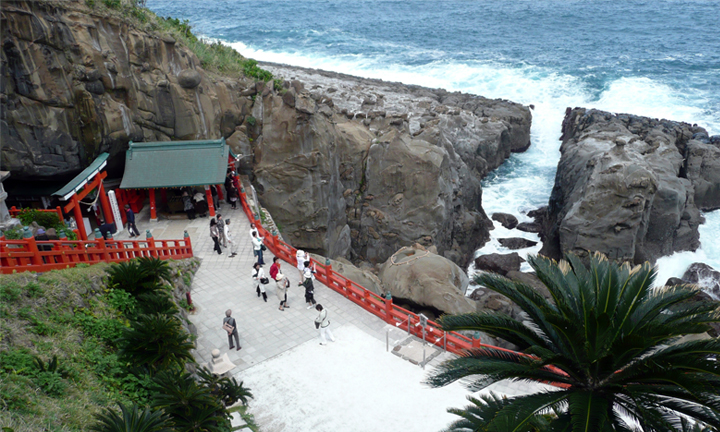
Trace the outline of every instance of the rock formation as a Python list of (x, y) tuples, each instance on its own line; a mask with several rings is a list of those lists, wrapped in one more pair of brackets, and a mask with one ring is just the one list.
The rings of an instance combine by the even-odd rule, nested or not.
[(702, 288), (704, 292), (714, 299), (720, 299), (720, 272), (708, 265), (703, 263), (692, 263), (682, 276), (682, 281), (697, 285)]
[(708, 140), (704, 129), (690, 124), (576, 108), (567, 112), (563, 122), (561, 156), (546, 217), (549, 228), (541, 253), (556, 258), (568, 251), (582, 256), (592, 251), (600, 251), (612, 259), (640, 262), (657, 258), (677, 251), (694, 250), (699, 246), (698, 225), (704, 221), (699, 210), (711, 209), (718, 205), (720, 186), (718, 170), (710, 168), (719, 164), (720, 150)]
[(480, 179), (503, 162), (514, 151), (523, 151), (529, 144), (530, 113), (527, 108), (510, 102), (353, 77), (335, 73), (276, 65), (262, 64), (276, 75), (287, 78), (284, 92), (264, 96), (261, 136), (251, 144), (255, 156), (254, 180), (261, 200), (283, 229), (284, 235), (294, 244), (311, 251), (323, 250), (331, 257), (347, 254), (352, 258), (381, 264), (402, 246), (419, 243), (427, 247), (436, 245), (438, 253), (462, 265), (467, 264), (476, 248), (488, 239), (489, 220), (482, 209)]
[(499, 274), (505, 276), (510, 272), (514, 271), (519, 272), (522, 263), (526, 261), (516, 252), (506, 254), (487, 254), (478, 256), (474, 261), (475, 263), (476, 269)]
[(268, 66), (276, 76), (286, 78), (282, 89), (244, 77), (228, 78), (202, 70), (198, 57), (174, 39), (119, 16), (104, 15), (98, 10), (91, 11), (82, 0), (63, 2), (4, 1), (0, 127), (3, 167), (12, 171), (12, 180), (57, 180), (75, 175), (101, 152), (110, 152), (108, 168), (111, 177), (121, 176), (128, 141), (151, 141), (226, 138), (234, 152), (241, 155), (240, 169), (251, 177), (261, 203), (272, 213), (285, 238), (299, 248), (331, 257), (348, 257), (380, 264), (399, 248), (416, 242), (436, 247), (441, 255), (465, 266), (476, 248), (487, 240), (490, 223), (481, 206), (480, 179), (514, 152), (528, 148), (531, 116), (528, 108), (511, 102), (297, 68)]
[(224, 128), (233, 130), (249, 112), (252, 101), (239, 93), (246, 86), (241, 81), (219, 77), (201, 70), (198, 58), (171, 37), (139, 29), (121, 18), (90, 12), (82, 1), (72, 1), (60, 3), (3, 1), (3, 34), (0, 126), (3, 166), (11, 171), (14, 179), (53, 180), (74, 175), (102, 152), (110, 153), (108, 169), (112, 177), (121, 175), (128, 141), (153, 141), (219, 138)]
[(385, 289), (389, 290), (394, 298), (409, 300), (421, 306), (431, 306), (449, 314), (468, 313), (476, 311), (475, 303), (464, 296), (469, 283), (468, 277), (462, 269), (452, 262), (425, 249), (419, 245), (401, 249), (382, 265), (379, 276)]

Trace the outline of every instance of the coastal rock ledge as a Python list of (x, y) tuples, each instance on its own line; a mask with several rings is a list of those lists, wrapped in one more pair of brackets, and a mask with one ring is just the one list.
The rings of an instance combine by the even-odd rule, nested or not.
[(704, 221), (700, 211), (718, 208), (720, 201), (720, 149), (716, 137), (709, 137), (703, 128), (685, 123), (578, 108), (568, 109), (563, 122), (561, 156), (548, 208), (548, 228), (542, 254), (557, 258), (567, 251), (586, 256), (590, 251), (599, 251), (614, 259), (639, 263), (647, 260), (654, 262), (657, 258), (679, 251), (696, 250), (699, 245), (698, 225)]

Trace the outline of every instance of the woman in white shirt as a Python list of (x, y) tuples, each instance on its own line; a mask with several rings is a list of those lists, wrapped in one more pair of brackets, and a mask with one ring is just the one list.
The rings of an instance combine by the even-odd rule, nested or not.
[(257, 286), (256, 287), (256, 291), (259, 298), (262, 295), (264, 301), (267, 302), (267, 295), (264, 286), (263, 279), (267, 280), (263, 269), (261, 263), (254, 263), (253, 268), (252, 277)]
[(300, 274), (300, 281), (304, 280), (304, 262), (309, 260), (309, 256), (308, 255), (305, 251), (298, 249), (296, 253), (297, 265), (297, 269), (299, 270)]
[(257, 232), (252, 232), (252, 241), (253, 245), (254, 255), (258, 257), (257, 264), (264, 265), (263, 253), (262, 249), (263, 245), (263, 238), (258, 235)]

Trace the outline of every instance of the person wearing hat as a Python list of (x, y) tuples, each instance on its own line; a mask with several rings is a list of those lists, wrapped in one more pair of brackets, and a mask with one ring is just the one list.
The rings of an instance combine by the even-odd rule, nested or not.
[(135, 223), (135, 216), (129, 204), (127, 204), (123, 207), (125, 208), (127, 224), (128, 224), (128, 231), (131, 238), (135, 237), (140, 235)]
[(290, 285), (288, 278), (278, 271), (275, 276), (276, 284), (277, 288), (276, 291), (276, 295), (280, 301), (279, 308), (280, 311), (284, 311), (285, 308), (289, 308), (289, 305), (287, 305), (287, 290)]

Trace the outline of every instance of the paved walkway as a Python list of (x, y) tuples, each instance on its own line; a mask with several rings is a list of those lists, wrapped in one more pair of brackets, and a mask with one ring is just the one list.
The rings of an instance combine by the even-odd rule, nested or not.
[[(386, 422), (388, 429), (367, 429), (358, 419), (369, 414), (366, 409), (374, 404), (349, 403), (333, 406), (334, 400), (343, 394), (383, 401), (384, 406), (376, 415), (386, 416), (401, 415), (399, 409), (414, 405), (417, 398), (408, 396), (422, 391), (423, 397), (432, 399), (423, 409), (435, 409), (415, 419), (402, 422), (410, 430), (437, 430), (437, 422), (426, 422), (428, 415), (442, 418), (442, 424), (454, 419), (445, 412), (446, 408), (463, 406), (467, 392), (456, 384), (442, 391), (428, 390), (420, 385), (424, 374), (419, 367), (386, 351), (386, 331), (389, 336), (391, 351), (394, 344), (406, 338), (406, 333), (386, 323), (317, 281), (314, 298), (330, 312), (331, 327), (339, 341), (326, 347), (319, 346), (318, 333), (313, 323), (318, 311), (305, 309), (304, 288), (298, 287), (299, 273), (291, 264), (281, 262), (281, 270), (292, 281), (288, 294), (289, 309), (280, 312), (273, 281), (266, 286), (268, 302), (257, 297), (251, 274), (252, 266), (255, 261), (250, 240), (249, 223), (241, 209), (233, 210), (224, 202), (219, 210), (226, 220), (230, 219), (231, 232), (239, 244), (238, 256), (230, 259), (226, 250), (220, 255), (213, 251), (213, 243), (209, 234), (209, 218), (149, 221), (147, 208), (137, 216), (137, 227), (143, 234), (148, 228), (156, 239), (181, 239), (185, 230), (190, 235), (195, 256), (203, 260), (193, 282), (192, 295), (197, 312), (189, 317), (198, 329), (196, 358), (201, 362), (208, 362), (215, 348), (226, 354), (237, 367), (233, 372), (240, 382), (247, 376), (252, 391), (257, 393), (258, 403), (251, 402), (250, 406), (263, 432), (303, 432), (293, 424), (293, 418), (319, 415), (312, 409), (336, 411), (329, 416), (325, 412), (312, 422), (303, 422), (315, 432), (336, 431), (395, 430), (399, 422)], [(232, 309), (240, 334), (241, 351), (229, 350), (226, 332), (221, 327), (226, 309)], [(492, 390), (511, 395), (537, 390), (518, 383), (501, 383)], [(329, 368), (322, 361), (313, 368), (296, 362), (309, 362), (308, 357), (323, 355), (323, 351), (339, 365)], [(316, 408), (309, 401), (319, 393), (335, 397), (315, 399), (322, 405)], [(359, 334), (353, 339), (364, 341), (360, 350), (352, 342), (341, 338)], [(264, 270), (268, 273), (273, 256), (266, 250)], [(298, 401), (286, 400), (285, 394), (296, 394)], [(446, 359), (449, 354), (443, 354), (429, 365)], [(115, 238), (128, 239), (126, 230)], [(356, 388), (357, 383), (366, 381), (367, 386)], [(316, 379), (307, 380), (308, 373), (314, 373)], [(389, 364), (379, 371), (377, 364)], [(335, 418), (323, 423), (322, 418)], [(396, 372), (411, 370), (411, 374)], [(310, 387), (298, 390), (297, 386)]]

